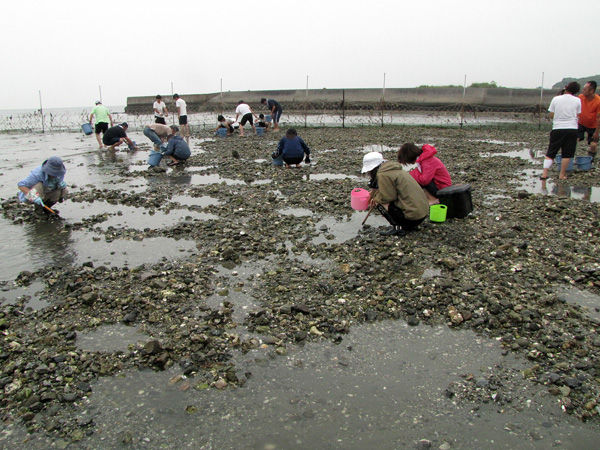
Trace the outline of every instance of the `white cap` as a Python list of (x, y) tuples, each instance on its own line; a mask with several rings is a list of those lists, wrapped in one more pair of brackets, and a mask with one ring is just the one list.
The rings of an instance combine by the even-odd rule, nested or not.
[(365, 154), (363, 158), (363, 166), (361, 172), (363, 173), (368, 172), (372, 170), (380, 165), (384, 162), (383, 155), (378, 152), (370, 152)]

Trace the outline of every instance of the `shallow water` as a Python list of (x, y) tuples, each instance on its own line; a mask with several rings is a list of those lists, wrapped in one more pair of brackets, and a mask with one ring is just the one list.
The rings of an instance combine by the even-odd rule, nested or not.
[(130, 265), (136, 266), (146, 263), (155, 263), (165, 258), (169, 259), (180, 256), (185, 252), (190, 253), (196, 251), (195, 242), (161, 237), (149, 238), (138, 241), (127, 239), (118, 239), (108, 242), (103, 235), (91, 232), (75, 231), (62, 227), (55, 222), (38, 222), (31, 224), (13, 225), (0, 217), (0, 229), (11, 234), (12, 238), (10, 242), (5, 240), (0, 243), (0, 251), (3, 256), (0, 266), (0, 281), (13, 280), (22, 270), (34, 271), (48, 266), (79, 265), (89, 261), (96, 265), (119, 266)]
[(534, 194), (551, 195), (562, 197), (578, 199), (595, 203), (600, 202), (600, 186), (595, 186), (577, 185), (573, 180), (559, 181), (557, 176), (544, 180), (540, 180), (541, 169), (526, 169), (521, 171), (521, 174), (517, 180), (518, 184), (517, 188)]
[[(315, 244), (330, 243), (341, 243), (354, 238), (363, 230), (362, 221), (367, 217), (367, 212), (354, 212), (352, 215), (342, 220), (335, 219), (331, 217), (327, 217), (317, 222), (316, 229), (321, 233), (311, 241)], [(378, 213), (372, 212), (369, 216), (365, 224), (371, 227), (389, 227), (389, 223)]]
[(563, 443), (556, 448), (573, 449), (593, 448), (599, 436), (596, 428), (565, 416), (555, 401), (547, 396), (544, 389), (534, 387), (527, 393), (516, 392), (512, 407), (494, 404), (492, 396), (504, 389), (488, 390), (491, 402), (475, 409), (468, 401), (457, 403), (444, 393), (454, 383), (462, 383), (466, 374), (486, 378), (497, 365), (506, 367), (512, 377), (520, 378), (523, 366), (511, 357), (503, 357), (498, 342), (477, 337), (474, 333), (422, 326), (413, 328), (394, 321), (354, 327), (340, 345), (324, 342), (291, 348), (287, 356), (271, 358), (270, 349), (260, 348), (235, 359), (240, 373), (249, 370), (252, 374), (244, 388), (223, 390), (204, 389), (199, 381), (182, 376), (177, 369), (164, 372), (130, 372), (108, 378), (102, 378), (93, 384), (93, 392), (83, 413), (92, 417), (98, 429), (90, 438), (90, 444), (99, 448), (116, 448), (124, 432), (130, 432), (136, 448), (300, 449), (315, 448), (346, 449), (389, 448), (414, 448), (417, 441), (428, 438), (435, 449), (450, 443), (450, 448), (543, 449), (555, 447), (558, 439)]
[(45, 284), (41, 281), (34, 281), (26, 286), (5, 286), (0, 292), (0, 304), (8, 304), (13, 305), (17, 303), (23, 303), (25, 310), (29, 310), (36, 311), (44, 308), (50, 305), (48, 301), (41, 298), (41, 294), (45, 286)]
[(129, 345), (134, 345), (139, 342), (151, 341), (151, 337), (137, 331), (137, 327), (133, 326), (129, 326), (122, 324), (114, 324), (112, 325), (103, 325), (92, 331), (85, 333), (77, 334), (76, 347), (89, 352), (107, 352), (126, 351)]

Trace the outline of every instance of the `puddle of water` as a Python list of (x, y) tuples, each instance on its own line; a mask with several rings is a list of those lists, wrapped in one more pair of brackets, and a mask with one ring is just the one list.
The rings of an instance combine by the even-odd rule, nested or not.
[(171, 209), (168, 213), (160, 211), (150, 210), (128, 206), (120, 205), (115, 205), (105, 202), (82, 203), (72, 202), (65, 202), (61, 208), (61, 217), (70, 222), (77, 222), (94, 215), (107, 213), (110, 216), (104, 221), (97, 224), (96, 226), (104, 230), (109, 227), (120, 228), (131, 228), (141, 230), (148, 228), (152, 229), (163, 228), (169, 228), (182, 221), (203, 220), (215, 220), (219, 217), (213, 214), (177, 209)]
[(599, 322), (600, 322), (600, 296), (587, 291), (583, 291), (573, 287), (560, 289), (558, 293), (558, 298), (572, 304), (576, 304), (582, 306), (587, 312), (589, 317)]
[(305, 173), (306, 180), (315, 180), (313, 181), (322, 180), (330, 180), (347, 179), (360, 180), (360, 177), (353, 175), (343, 174), (323, 173), (321, 174)]
[(224, 178), (217, 174), (205, 175), (201, 175), (195, 174), (191, 176), (190, 184), (199, 185), (217, 184), (224, 183), (227, 185), (240, 185), (249, 184), (253, 185), (262, 184), (267, 184), (271, 182), (271, 180), (254, 180), (247, 184), (244, 180), (239, 180)]
[(527, 169), (522, 171), (522, 175), (518, 181), (518, 188), (534, 194), (551, 195), (562, 197), (578, 199), (596, 203), (600, 202), (600, 187), (592, 186), (577, 186), (569, 184), (569, 181), (559, 183), (557, 179), (539, 180), (541, 173), (541, 169)]
[(506, 152), (498, 153), (492, 153), (488, 152), (484, 153), (480, 153), (480, 157), (499, 157), (520, 158), (526, 160), (532, 161), (537, 163), (541, 157), (545, 155), (545, 151), (523, 148), (525, 149)]
[[(316, 228), (321, 234), (312, 240), (313, 244), (328, 243), (341, 243), (356, 237), (362, 229), (362, 223), (366, 216), (367, 212), (356, 212), (344, 220), (340, 221), (330, 217), (325, 218), (316, 224)], [(372, 213), (365, 223), (373, 227), (388, 226), (390, 225), (381, 215)], [(325, 231), (321, 230), (324, 225), (328, 228)]]
[(24, 303), (25, 309), (29, 309), (36, 311), (49, 306), (49, 302), (40, 298), (39, 294), (44, 290), (45, 284), (41, 281), (34, 281), (29, 285), (24, 287), (18, 286), (14, 288), (0, 291), (0, 303), (4, 304), (13, 305), (24, 299), (26, 299)]
[[(153, 448), (206, 448), (291, 449), (326, 448), (330, 449), (413, 448), (420, 439), (431, 439), (433, 448), (440, 448), (446, 441), (452, 449), (482, 448), (531, 450), (553, 448), (559, 438), (563, 449), (595, 448), (599, 434), (596, 426), (580, 422), (562, 413), (557, 403), (546, 395), (544, 388), (531, 384), (526, 400), (517, 396), (515, 407), (500, 407), (492, 401), (482, 404), (457, 403), (443, 394), (450, 384), (464, 381), (462, 374), (469, 374), (484, 378), (495, 372), (497, 365), (515, 367), (507, 372), (519, 383), (527, 383), (520, 372), (525, 366), (510, 356), (503, 358), (497, 341), (486, 340), (468, 331), (451, 331), (445, 328), (409, 327), (399, 322), (385, 322), (354, 327), (341, 346), (327, 342), (311, 343), (299, 348), (290, 347), (288, 356), (269, 358), (264, 349), (252, 351), (237, 360), (238, 373), (252, 372), (245, 388), (220, 391), (213, 389), (183, 389), (171, 380), (180, 375), (177, 370), (132, 372), (95, 381), (87, 409), (94, 414), (97, 431), (85, 441), (95, 448), (118, 448), (123, 431), (131, 432), (134, 442)], [(185, 380), (193, 386), (199, 381), (193, 379)]]
[(143, 239), (139, 241), (119, 239), (107, 243), (104, 236), (84, 231), (75, 231), (64, 228), (55, 222), (40, 221), (32, 224), (14, 225), (0, 218), (0, 225), (5, 232), (10, 234), (11, 240), (0, 240), (0, 253), (4, 256), (0, 261), (0, 276), (2, 280), (13, 280), (23, 270), (34, 271), (47, 266), (79, 265), (90, 260), (96, 265), (108, 265), (115, 266), (149, 264), (159, 262), (163, 257), (169, 259), (181, 256), (183, 252), (192, 252), (196, 250), (195, 242), (161, 237)]
[(526, 145), (526, 143), (522, 142), (516, 142), (499, 140), (489, 139), (473, 139), (469, 141), (472, 142), (478, 142), (494, 144), (505, 145), (515, 146), (520, 145)]
[(207, 196), (194, 197), (186, 195), (176, 195), (171, 198), (171, 201), (187, 206), (194, 206), (207, 207), (213, 205), (217, 205), (221, 204), (221, 201), (213, 197)]
[(278, 211), (280, 212), (278, 213), (285, 215), (292, 215), (296, 217), (302, 217), (311, 216), (313, 215), (312, 211), (304, 208), (286, 208)]
[[(217, 277), (226, 277), (229, 283), (217, 289), (222, 291), (227, 288), (227, 295), (214, 294), (206, 299), (206, 304), (212, 309), (222, 309), (224, 301), (232, 302), (233, 306), (232, 319), (239, 324), (243, 323), (248, 312), (260, 306), (256, 302), (253, 296), (245, 292), (247, 288), (245, 285), (255, 278), (260, 278), (265, 266), (274, 258), (268, 257), (260, 261), (251, 263), (244, 263), (237, 266), (227, 267), (222, 266), (218, 268)], [(248, 333), (246, 329), (238, 326), (236, 332), (247, 337)]]
[(76, 345), (79, 349), (90, 352), (110, 352), (123, 351), (127, 350), (130, 344), (135, 344), (140, 341), (148, 341), (150, 338), (142, 333), (138, 333), (136, 327), (127, 326), (123, 324), (115, 324), (101, 326), (91, 332), (77, 335)]
[(196, 251), (195, 241), (179, 240), (159, 237), (149, 238), (138, 241), (123, 239), (116, 239), (109, 243), (103, 237), (98, 241), (94, 240), (95, 235), (83, 232), (73, 232), (73, 249), (76, 255), (75, 264), (79, 265), (91, 260), (95, 265), (117, 266), (150, 264), (158, 262), (164, 258), (169, 259), (181, 257), (183, 253), (190, 253)]
[(375, 144), (371, 145), (367, 145), (362, 148), (363, 153), (375, 152), (383, 153), (385, 158), (385, 152), (392, 152), (397, 153), (400, 147), (391, 147), (383, 145)]

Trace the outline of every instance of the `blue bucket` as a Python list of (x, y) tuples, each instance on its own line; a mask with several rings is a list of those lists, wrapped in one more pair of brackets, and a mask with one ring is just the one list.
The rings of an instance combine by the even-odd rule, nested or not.
[[(557, 167), (557, 170), (560, 171), (561, 166), (562, 156), (560, 155), (556, 155), (555, 160), (554, 160)], [(570, 172), (574, 170), (574, 158), (571, 158), (569, 164), (567, 168), (567, 172)]]
[(266, 115), (265, 118), (265, 122), (270, 123), (272, 120), (272, 116), (270, 115)]
[(592, 160), (594, 159), (590, 156), (579, 156), (575, 157), (575, 165), (578, 171), (579, 170), (590, 170), (592, 165)]
[(158, 166), (160, 163), (163, 156), (163, 154), (162, 153), (151, 150), (149, 155), (148, 164), (151, 166)]
[(264, 133), (264, 128), (262, 127), (256, 127), (256, 133), (258, 136), (262, 136)]
[(90, 123), (85, 123), (81, 125), (82, 129), (85, 134), (86, 135), (90, 135), (94, 132)]
[(221, 137), (226, 137), (227, 135), (227, 129), (225, 128), (221, 128), (217, 129), (217, 135)]

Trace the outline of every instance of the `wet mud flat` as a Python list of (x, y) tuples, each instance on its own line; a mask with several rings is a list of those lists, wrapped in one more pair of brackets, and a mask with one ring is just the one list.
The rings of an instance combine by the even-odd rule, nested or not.
[[(5, 259), (1, 284), (0, 404), (2, 423), (0, 442), (13, 448), (246, 448), (469, 448), (491, 442), (498, 448), (572, 448), (586, 448), (598, 438), (600, 322), (597, 313), (600, 282), (598, 212), (594, 198), (554, 195), (536, 184), (548, 133), (510, 128), (366, 127), (362, 128), (298, 130), (313, 151), (311, 167), (287, 170), (270, 167), (269, 156), (281, 135), (216, 138), (206, 131), (192, 139), (192, 158), (186, 166), (155, 173), (145, 170), (145, 152), (107, 154), (69, 133), (53, 139), (66, 145), (40, 149), (39, 160), (52, 150), (66, 160), (72, 197), (59, 207), (62, 219), (40, 222), (10, 198), (10, 182), (2, 183), (2, 229), (19, 239), (2, 247), (11, 257)], [(350, 209), (350, 192), (368, 181), (358, 176), (363, 153), (376, 149), (392, 160), (403, 141), (435, 144), (456, 183), (471, 183), (475, 210), (466, 218), (423, 224), (420, 230), (402, 238), (380, 237), (376, 231), (386, 223), (375, 214), (361, 227), (365, 213)], [(598, 186), (596, 171), (574, 172), (566, 185), (591, 190)], [(10, 181), (37, 160), (3, 173)]]

